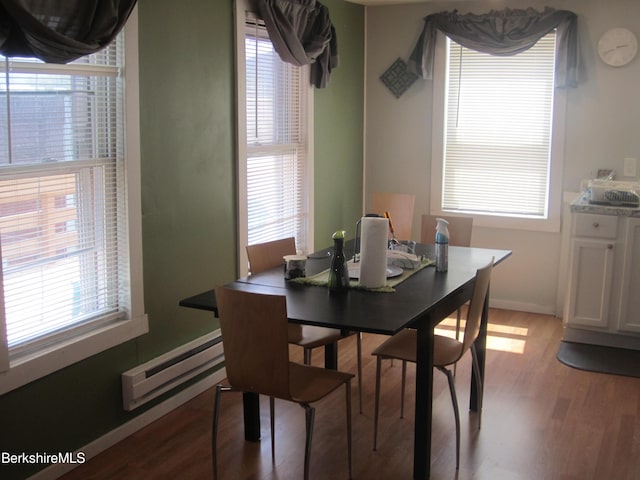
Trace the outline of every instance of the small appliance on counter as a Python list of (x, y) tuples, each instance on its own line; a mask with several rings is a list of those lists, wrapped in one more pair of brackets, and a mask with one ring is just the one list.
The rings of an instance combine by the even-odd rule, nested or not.
[(603, 179), (596, 179), (594, 180), (589, 180), (587, 187), (587, 191), (589, 203), (599, 205), (604, 205), (622, 207), (638, 208), (640, 205), (640, 198), (638, 192), (640, 192), (640, 183), (618, 181)]

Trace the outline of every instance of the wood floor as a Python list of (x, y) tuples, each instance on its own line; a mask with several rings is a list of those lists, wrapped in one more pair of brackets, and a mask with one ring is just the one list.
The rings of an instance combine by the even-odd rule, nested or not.
[[(453, 414), (445, 376), (434, 371), (432, 479), (531, 480), (549, 479), (568, 480), (640, 480), (640, 379), (584, 372), (562, 365), (555, 357), (562, 330), (560, 320), (553, 317), (492, 309), (490, 315), (489, 342), (482, 428), (478, 431), (476, 415), (467, 412), (471, 359), (467, 355), (458, 366), (456, 382), (461, 412), (461, 462), (459, 472), (455, 468), (455, 439)], [(211, 479), (210, 432), (213, 391), (208, 391), (64, 476), (63, 480), (90, 479)], [(372, 451), (375, 362), (370, 353), (384, 338), (368, 334), (363, 337), (364, 415), (357, 414), (358, 383), (353, 381), (353, 480), (410, 479), (412, 472), (413, 387), (408, 388), (405, 400), (405, 419), (399, 419), (399, 399), (400, 363), (383, 363), (382, 398), (378, 450)], [(297, 480), (302, 478), (304, 447), (304, 412), (299, 406), (276, 401), (276, 444), (275, 465), (271, 460), (268, 401), (261, 399), (262, 441), (254, 444), (243, 441), (241, 394), (225, 394), (223, 398), (219, 436), (220, 480), (256, 479)], [(310, 477), (316, 479), (347, 479), (346, 434), (343, 391), (338, 391), (317, 404)], [(342, 369), (355, 371), (355, 338), (341, 340), (339, 364)], [(314, 353), (314, 364), (323, 364), (320, 350)], [(409, 366), (408, 385), (412, 385), (415, 370)], [(300, 351), (295, 349), (291, 356), (301, 359)]]

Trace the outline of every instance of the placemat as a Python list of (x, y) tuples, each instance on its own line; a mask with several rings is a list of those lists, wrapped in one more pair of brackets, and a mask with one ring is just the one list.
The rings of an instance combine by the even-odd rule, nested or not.
[[(376, 288), (370, 288), (360, 285), (358, 279), (350, 279), (349, 288), (352, 289), (362, 290), (375, 292), (390, 293), (395, 292), (395, 287), (417, 272), (426, 267), (436, 263), (432, 260), (426, 258), (421, 261), (421, 265), (414, 269), (403, 269), (403, 273), (399, 276), (387, 279), (387, 283), (385, 286)], [(296, 278), (288, 281), (288, 282), (316, 286), (327, 286), (328, 282), (329, 268), (319, 273), (309, 277)]]

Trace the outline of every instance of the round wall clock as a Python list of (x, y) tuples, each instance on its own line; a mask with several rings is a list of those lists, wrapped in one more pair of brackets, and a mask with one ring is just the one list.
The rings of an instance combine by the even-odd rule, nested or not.
[(638, 42), (635, 34), (626, 28), (616, 27), (605, 32), (601, 37), (598, 43), (598, 52), (601, 59), (607, 64), (616, 67), (624, 66), (633, 60), (638, 50)]

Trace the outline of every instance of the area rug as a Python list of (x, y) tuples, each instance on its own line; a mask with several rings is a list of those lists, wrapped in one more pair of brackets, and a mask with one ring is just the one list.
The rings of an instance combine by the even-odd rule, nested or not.
[(595, 372), (602, 373), (636, 377), (640, 377), (640, 351), (593, 345), (561, 341), (557, 354), (558, 360), (567, 365), (578, 369)]

